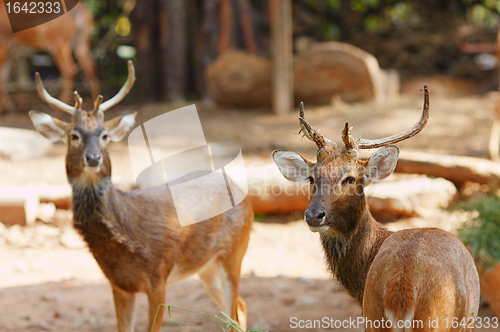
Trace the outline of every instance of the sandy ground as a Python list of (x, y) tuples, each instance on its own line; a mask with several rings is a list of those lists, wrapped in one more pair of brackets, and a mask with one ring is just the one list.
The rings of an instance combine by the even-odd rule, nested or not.
[[(46, 237), (46, 244), (19, 246), (10, 245), (5, 240), (0, 249), (0, 331), (115, 331), (115, 315), (110, 287), (90, 253), (75, 240), (71, 249)], [(249, 305), (249, 327), (255, 330), (292, 331), (295, 320), (349, 319), (356, 320), (361, 316), (361, 309), (327, 273), (317, 234), (309, 232), (303, 220), (282, 224), (256, 223), (242, 268), (241, 295)], [(169, 305), (206, 313), (219, 314), (217, 309), (195, 277), (168, 287), (166, 302)], [(214, 318), (195, 313), (172, 309), (172, 318), (183, 324), (182, 328), (165, 316), (162, 331), (218, 331), (223, 324)], [(144, 331), (147, 321), (147, 304), (145, 296), (141, 295), (138, 299), (136, 330)], [(338, 328), (294, 329), (301, 331), (363, 331), (363, 325), (347, 329)], [(480, 317), (494, 317), (488, 307), (481, 307)], [(410, 226), (409, 221), (390, 224), (391, 229)], [(493, 329), (476, 329), (476, 331), (490, 331)]]
[[(50, 231), (36, 240), (30, 240), (23, 244), (12, 244), (0, 235), (0, 331), (116, 331), (115, 318), (110, 288), (88, 250), (66, 229), (71, 243), (70, 248)], [(355, 319), (361, 315), (360, 307), (332, 280), (326, 270), (317, 234), (309, 232), (304, 222), (293, 216), (279, 216), (274, 221), (297, 220), (285, 224), (256, 222), (242, 270), (241, 294), (249, 306), (249, 328), (276, 331), (305, 330), (309, 331), (346, 330), (341, 328), (325, 329), (291, 329), (291, 319)], [(313, 157), (314, 145), (298, 135), (298, 114), (275, 116), (269, 114), (269, 110), (257, 109), (241, 110), (221, 109), (209, 104), (199, 104), (198, 109), (207, 141), (229, 141), (241, 145), (246, 162), (256, 158), (268, 158), (275, 147), (291, 149)], [(414, 138), (398, 145), (402, 148), (429, 152), (486, 157), (494, 100), (491, 96), (455, 99), (433, 98), (431, 86), (431, 119), (427, 128)], [(354, 134), (369, 138), (376, 138), (405, 130), (418, 120), (423, 97), (417, 95), (404, 97), (391, 103), (346, 105), (341, 103), (315, 108), (306, 108), (306, 118), (325, 135), (340, 142), (341, 129), (347, 119), (354, 128)], [(46, 156), (38, 159), (13, 162), (0, 159), (0, 185), (66, 185), (64, 165), (64, 144), (55, 144)], [(217, 315), (218, 311), (195, 278), (168, 287), (166, 304)], [(171, 311), (174, 318), (183, 324), (185, 328), (178, 327), (166, 317), (162, 331), (220, 331), (221, 323), (213, 318), (182, 311)], [(114, 144), (110, 149), (113, 166), (113, 182), (125, 187), (133, 182), (126, 144)], [(107, 117), (135, 110), (139, 111), (138, 122), (143, 122), (161, 113), (178, 108), (182, 104), (164, 104), (160, 105), (126, 106), (110, 111)], [(395, 229), (430, 225), (449, 227), (448, 219), (458, 221), (461, 217), (442, 212), (434, 217), (401, 221), (391, 225)], [(0, 120), (0, 126), (31, 128), (26, 115), (8, 114)], [(144, 297), (139, 297), (137, 314), (137, 331), (145, 331), (147, 303)], [(479, 314), (483, 317), (492, 317), (491, 311), (483, 306)], [(49, 111), (45, 106), (36, 103), (29, 108)], [(68, 116), (52, 111), (51, 113), (68, 120)], [(495, 331), (491, 328), (474, 331)], [(363, 331), (360, 327), (348, 331)]]

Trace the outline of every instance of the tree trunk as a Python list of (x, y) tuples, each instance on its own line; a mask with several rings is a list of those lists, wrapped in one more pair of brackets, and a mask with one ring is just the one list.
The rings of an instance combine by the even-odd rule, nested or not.
[(157, 51), (158, 47), (157, 36), (158, 25), (157, 12), (157, 0), (142, 0), (137, 2), (133, 17), (134, 25), (134, 43), (137, 49), (138, 65), (137, 75), (139, 94), (143, 101), (156, 101), (159, 93), (158, 76), (158, 68), (159, 64)]
[(162, 0), (161, 2), (163, 11), (167, 14), (161, 24), (162, 28), (161, 35), (161, 57), (163, 65), (163, 88), (162, 95), (166, 95), (168, 100), (184, 100), (186, 96), (187, 80), (188, 71), (187, 70), (188, 60), (187, 23), (187, 2), (184, 0)]

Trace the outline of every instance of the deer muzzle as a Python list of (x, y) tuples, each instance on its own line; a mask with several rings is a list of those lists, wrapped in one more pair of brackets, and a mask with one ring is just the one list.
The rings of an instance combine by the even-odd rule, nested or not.
[(85, 152), (84, 159), (85, 165), (91, 167), (99, 167), (102, 162), (102, 154), (98, 152), (87, 152), (86, 154)]
[(313, 232), (324, 232), (329, 229), (329, 226), (324, 224), (326, 219), (326, 214), (322, 209), (315, 207), (311, 206), (306, 209), (304, 218), (308, 225), (310, 230)]

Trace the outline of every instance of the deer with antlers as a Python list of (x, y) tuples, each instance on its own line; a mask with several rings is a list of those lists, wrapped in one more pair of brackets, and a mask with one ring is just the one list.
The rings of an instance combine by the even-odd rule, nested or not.
[[(367, 331), (470, 331), (477, 314), (479, 302), (479, 278), (474, 262), (469, 252), (457, 238), (442, 230), (434, 228), (411, 229), (391, 232), (376, 221), (369, 212), (364, 188), (370, 184), (384, 179), (390, 175), (395, 168), (400, 149), (393, 144), (417, 135), (425, 126), (429, 116), (429, 95), (425, 85), (424, 109), (420, 121), (407, 131), (383, 139), (373, 140), (352, 137), (348, 122), (342, 133), (344, 148), (338, 152), (334, 142), (324, 137), (305, 120), (302, 103), (299, 120), (303, 134), (317, 145), (316, 164), (293, 152), (281, 150), (273, 151), (273, 158), (285, 178), (297, 182), (310, 182), (311, 200), (305, 212), (305, 219), (311, 231), (319, 233), (329, 269), (351, 295), (362, 307)], [(367, 160), (358, 160), (358, 149), (380, 148)], [(454, 319), (467, 325), (453, 328), (450, 323)], [(438, 326), (430, 324), (437, 319)]]
[[(10, 26), (5, 6), (0, 5), (0, 70), (5, 66), (11, 48), (17, 45), (28, 46), (51, 53), (63, 79), (62, 89), (60, 95), (60, 99), (67, 102), (71, 99), (71, 91), (73, 87), (75, 77), (78, 73), (78, 69), (73, 58), (73, 52), (78, 62), (90, 84), (91, 93), (95, 98), (99, 93), (100, 89), (95, 70), (95, 66), (90, 54), (90, 43), (93, 24), (93, 17), (88, 7), (81, 2), (66, 14), (48, 22), (20, 32), (13, 33)], [(14, 108), (11, 102), (0, 79), (0, 114), (4, 108)]]
[[(118, 327), (118, 331), (134, 331), (134, 317), (135, 293), (146, 293), (149, 301), (148, 331), (160, 331), (164, 309), (166, 286), (197, 273), (213, 301), (245, 329), (246, 323), (246, 303), (238, 294), (241, 263), (246, 250), (253, 221), (253, 209), (247, 199), (229, 211), (204, 221), (184, 227), (180, 226), (168, 185), (150, 189), (125, 192), (115, 189), (111, 182), (111, 163), (106, 146), (110, 142), (121, 141), (134, 124), (137, 112), (104, 121), (104, 112), (118, 103), (127, 95), (135, 80), (134, 64), (128, 62), (128, 79), (116, 96), (102, 103), (102, 95), (96, 99), (93, 110), (88, 111), (82, 110), (82, 100), (75, 90), (75, 107), (64, 103), (48, 94), (38, 74), (36, 75), (37, 89), (42, 99), (49, 104), (71, 115), (71, 122), (67, 123), (43, 113), (31, 111), (30, 116), (37, 131), (45, 137), (55, 142), (61, 140), (67, 143), (66, 166), (67, 176), (73, 190), (73, 225), (81, 234), (112, 287)], [(201, 176), (195, 172), (175, 181), (188, 181)], [(205, 192), (195, 192), (192, 199), (213, 199), (215, 205), (218, 200), (213, 197), (194, 197)], [(227, 191), (218, 193), (214, 190), (213, 195), (227, 195)]]

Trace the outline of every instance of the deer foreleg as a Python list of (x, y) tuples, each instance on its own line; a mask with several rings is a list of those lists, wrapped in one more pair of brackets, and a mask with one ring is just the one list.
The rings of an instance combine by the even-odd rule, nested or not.
[(148, 327), (147, 331), (156, 332), (160, 331), (163, 320), (164, 311), (165, 307), (166, 285), (166, 281), (161, 283), (151, 283), (154, 288), (148, 292), (148, 298), (149, 305), (148, 322)]
[(134, 332), (135, 310), (135, 293), (132, 293), (124, 291), (113, 286), (113, 295), (115, 307), (116, 316), (117, 320), (117, 330), (120, 332)]

